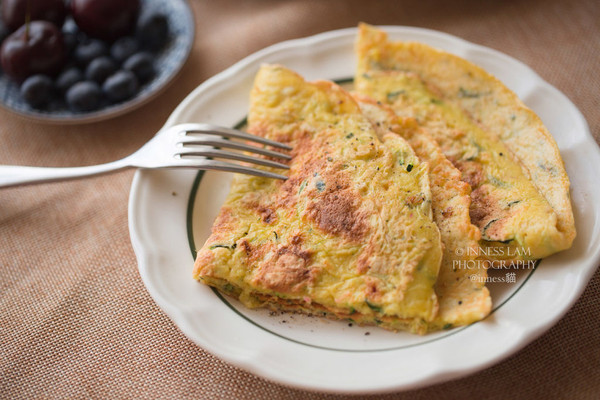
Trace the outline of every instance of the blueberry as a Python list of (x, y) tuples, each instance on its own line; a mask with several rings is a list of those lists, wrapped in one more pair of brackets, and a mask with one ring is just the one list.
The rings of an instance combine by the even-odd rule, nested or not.
[(155, 73), (153, 58), (152, 54), (145, 52), (141, 52), (133, 55), (127, 59), (123, 65), (123, 68), (132, 72), (133, 72), (141, 83), (144, 83), (150, 80), (154, 77)]
[(78, 27), (76, 23), (73, 18), (69, 17), (68, 17), (63, 24), (62, 29), (63, 33), (72, 33), (76, 34), (80, 32)]
[(92, 81), (83, 81), (75, 84), (66, 92), (66, 99), (67, 103), (72, 110), (85, 112), (86, 111), (94, 111), (100, 106), (102, 97), (102, 92), (98, 84)]
[(50, 77), (45, 75), (37, 74), (26, 79), (20, 87), (21, 96), (28, 104), (35, 108), (41, 108), (47, 104), (53, 98), (53, 83)]
[(65, 50), (67, 54), (71, 54), (73, 51), (77, 46), (78, 42), (78, 38), (76, 33), (66, 32), (64, 33), (63, 34), (63, 39), (65, 47)]
[(136, 31), (136, 35), (142, 48), (154, 51), (158, 51), (165, 45), (169, 38), (169, 26), (167, 17), (165, 15), (158, 13), (150, 13), (152, 14), (142, 15), (139, 20)]
[(95, 59), (91, 61), (85, 71), (85, 75), (88, 80), (92, 80), (97, 82), (97, 83), (101, 84), (110, 76), (118, 70), (117, 65), (111, 58), (106, 56), (102, 56)]
[(131, 98), (135, 95), (139, 87), (139, 83), (137, 78), (131, 71), (125, 70), (119, 70), (114, 74), (107, 78), (102, 87), (103, 91), (109, 100), (115, 103), (121, 101)]
[(131, 56), (138, 51), (139, 45), (137, 39), (133, 37), (129, 36), (125, 36), (115, 41), (111, 47), (110, 51), (111, 55), (117, 62), (122, 63)]
[(60, 74), (56, 80), (56, 86), (58, 90), (62, 93), (66, 93), (70, 87), (79, 82), (84, 80), (84, 76), (82, 71), (76, 67), (72, 67), (66, 69)]
[(74, 51), (74, 57), (77, 62), (80, 66), (86, 66), (93, 60), (99, 57), (108, 55), (109, 51), (108, 47), (105, 42), (95, 39), (90, 39), (85, 41), (84, 41), (77, 46)]
[(66, 48), (67, 54), (72, 54), (73, 51), (77, 46), (79, 42), (83, 37), (83, 34), (79, 30), (74, 20), (69, 16), (65, 21), (62, 27), (63, 40)]

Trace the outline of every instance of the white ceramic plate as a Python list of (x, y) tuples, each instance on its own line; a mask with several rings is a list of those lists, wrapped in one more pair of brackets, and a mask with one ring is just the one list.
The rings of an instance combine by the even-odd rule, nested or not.
[[(222, 359), (260, 376), (283, 384), (321, 391), (354, 393), (379, 392), (415, 388), (467, 375), (496, 363), (522, 348), (556, 323), (579, 297), (600, 261), (600, 190), (593, 172), (600, 170), (600, 153), (580, 112), (564, 95), (544, 81), (525, 65), (499, 52), (466, 42), (453, 36), (425, 29), (390, 26), (384, 28), (393, 39), (417, 40), (449, 51), (474, 62), (497, 76), (542, 118), (559, 145), (572, 185), (572, 197), (578, 234), (572, 249), (543, 260), (537, 268), (518, 272), (515, 283), (503, 282), (490, 285), (494, 302), (494, 312), (483, 321), (470, 326), (422, 336), (388, 332), (378, 328), (349, 326), (348, 322), (337, 322), (291, 314), (275, 314), (262, 310), (248, 310), (192, 279), (193, 253), (208, 236), (212, 222), (228, 190), (230, 175), (176, 170), (137, 171), (132, 187), (129, 208), (129, 222), (132, 241), (138, 260), (141, 277), (155, 301), (191, 340)], [(248, 108), (248, 97), (254, 76), (261, 63), (280, 63), (311, 79), (343, 79), (352, 77), (355, 66), (353, 51), (356, 29), (343, 29), (274, 45), (250, 56), (207, 81), (191, 93), (173, 113), (166, 125), (187, 122), (205, 122), (234, 126), (244, 119)], [(505, 280), (507, 271), (494, 271), (493, 275)]]

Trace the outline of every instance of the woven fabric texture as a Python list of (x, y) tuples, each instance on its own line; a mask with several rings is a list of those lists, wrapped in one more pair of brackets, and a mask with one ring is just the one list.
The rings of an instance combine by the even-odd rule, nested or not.
[[(188, 340), (154, 303), (139, 276), (127, 226), (127, 205), (133, 170), (84, 180), (0, 190), (0, 399), (158, 398), (197, 399), (334, 399), (340, 396), (301, 391), (272, 383), (220, 361)], [(136, 111), (111, 120), (80, 126), (49, 126), (26, 121), (4, 110), (0, 111), (0, 164), (59, 166), (89, 165), (118, 159), (137, 149), (159, 129), (177, 104), (200, 83), (253, 52), (277, 42), (339, 28), (356, 26), (359, 21), (382, 25), (407, 25), (436, 29), (503, 52), (525, 63), (568, 96), (583, 113), (597, 142), (600, 138), (600, 2), (593, 0), (474, 1), (460, 0), (449, 2), (428, 0), (386, 1), (297, 0), (221, 1), (191, 0), (198, 28), (193, 53), (178, 78), (163, 94)], [(597, 271), (579, 301), (555, 327), (516, 354), (494, 366), (464, 378), (418, 390), (376, 397), (387, 399), (451, 399), (474, 398), (497, 399), (593, 399), (600, 393), (600, 275)]]

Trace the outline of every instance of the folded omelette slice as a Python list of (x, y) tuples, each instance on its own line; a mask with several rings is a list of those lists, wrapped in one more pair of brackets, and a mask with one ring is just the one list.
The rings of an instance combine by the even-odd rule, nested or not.
[(298, 75), (280, 66), (266, 65), (257, 74), (251, 96), (248, 132), (292, 145), (292, 158), (286, 181), (247, 176), (235, 176), (228, 196), (213, 226), (211, 235), (198, 253), (194, 270), (194, 278), (237, 298), (248, 307), (264, 306), (280, 310), (293, 310), (336, 318), (351, 319), (360, 324), (374, 324), (393, 330), (406, 329), (423, 334), (439, 309), (434, 289), (442, 256), (440, 233), (432, 219), (431, 200), (427, 164), (420, 162), (408, 144), (397, 135), (389, 135), (384, 146), (357, 104), (347, 92), (330, 82), (307, 83)]
[(489, 291), (485, 286), (487, 271), (483, 263), (477, 262), (478, 242), (481, 236), (479, 230), (470, 222), (469, 207), (471, 202), (469, 185), (461, 180), (461, 174), (443, 154), (440, 148), (433, 138), (411, 118), (402, 118), (396, 115), (392, 109), (364, 95), (354, 94), (354, 98), (359, 104), (363, 112), (375, 125), (377, 134), (382, 137), (392, 132), (404, 138), (414, 150), (419, 159), (429, 164), (429, 178), (431, 187), (433, 218), (440, 231), (443, 248), (443, 257), (435, 290), (438, 297), (439, 311), (434, 321), (428, 324), (428, 330), (447, 329), (457, 326), (467, 325), (485, 318), (490, 313), (492, 304)]
[(355, 82), (356, 90), (391, 106), (398, 115), (414, 117), (435, 139), (448, 159), (461, 171), (463, 180), (472, 185), (470, 219), (480, 229), (488, 257), (500, 259), (538, 259), (570, 247), (575, 236), (575, 231), (569, 193), (569, 181), (555, 142), (539, 118), (499, 81), (482, 69), (463, 59), (420, 43), (388, 41), (386, 33), (362, 23), (357, 41), (358, 65)]

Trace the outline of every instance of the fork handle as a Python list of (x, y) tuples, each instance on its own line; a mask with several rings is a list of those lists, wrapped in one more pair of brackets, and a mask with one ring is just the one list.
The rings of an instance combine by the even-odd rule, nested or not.
[(19, 166), (0, 166), (0, 188), (17, 186), (74, 179), (113, 172), (127, 168), (132, 166), (126, 158), (116, 161), (97, 165), (78, 167), (41, 167)]

